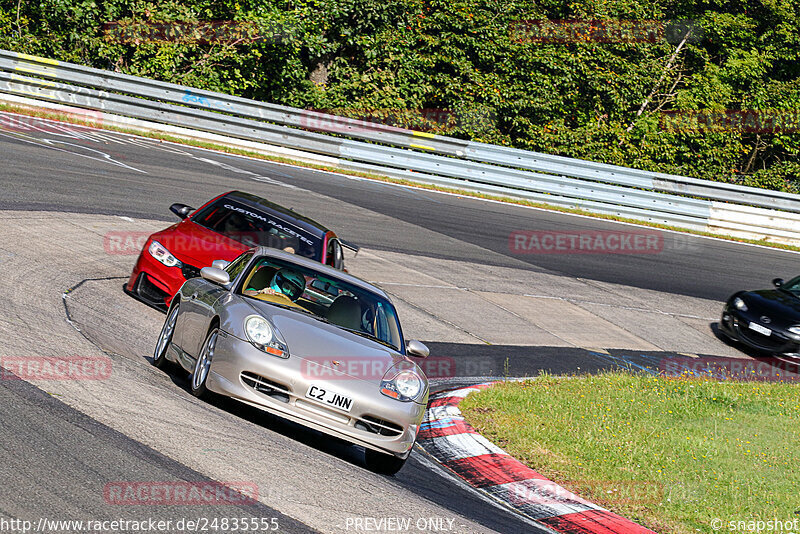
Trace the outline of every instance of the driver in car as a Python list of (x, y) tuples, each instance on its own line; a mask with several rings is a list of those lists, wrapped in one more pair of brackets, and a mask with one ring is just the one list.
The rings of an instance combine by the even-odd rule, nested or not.
[(295, 303), (302, 295), (305, 289), (305, 278), (299, 273), (287, 268), (282, 268), (277, 271), (273, 277), (269, 285), (260, 290), (252, 289), (245, 290), (243, 294), (278, 304), (292, 306), (299, 306)]

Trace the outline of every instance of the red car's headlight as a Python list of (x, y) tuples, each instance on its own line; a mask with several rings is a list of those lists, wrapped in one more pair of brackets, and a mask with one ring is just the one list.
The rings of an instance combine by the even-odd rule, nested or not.
[(168, 249), (158, 242), (154, 240), (151, 243), (148, 249), (149, 254), (158, 261), (168, 267), (180, 267), (182, 264), (175, 256), (170, 253)]

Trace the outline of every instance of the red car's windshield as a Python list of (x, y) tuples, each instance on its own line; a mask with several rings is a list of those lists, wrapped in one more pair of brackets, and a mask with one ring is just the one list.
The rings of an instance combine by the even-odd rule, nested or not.
[(322, 250), (322, 243), (319, 238), (302, 229), (297, 227), (286, 221), (229, 199), (224, 198), (202, 209), (192, 216), (191, 220), (204, 227), (224, 235), (249, 246), (265, 246), (286, 250), (321, 262)]

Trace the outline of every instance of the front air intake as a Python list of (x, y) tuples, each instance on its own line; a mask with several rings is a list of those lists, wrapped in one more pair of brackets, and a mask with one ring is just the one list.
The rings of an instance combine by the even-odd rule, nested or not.
[(243, 383), (258, 392), (285, 403), (289, 403), (290, 395), (289, 390), (282, 384), (275, 382), (257, 374), (245, 371), (241, 373), (241, 379)]

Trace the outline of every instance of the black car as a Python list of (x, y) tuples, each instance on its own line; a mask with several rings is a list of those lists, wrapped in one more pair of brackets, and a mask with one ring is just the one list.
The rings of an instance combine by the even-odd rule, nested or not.
[(774, 354), (800, 356), (800, 301), (800, 276), (785, 282), (779, 278), (773, 280), (776, 289), (737, 292), (730, 297), (724, 307), (719, 327), (722, 334), (759, 351)]

